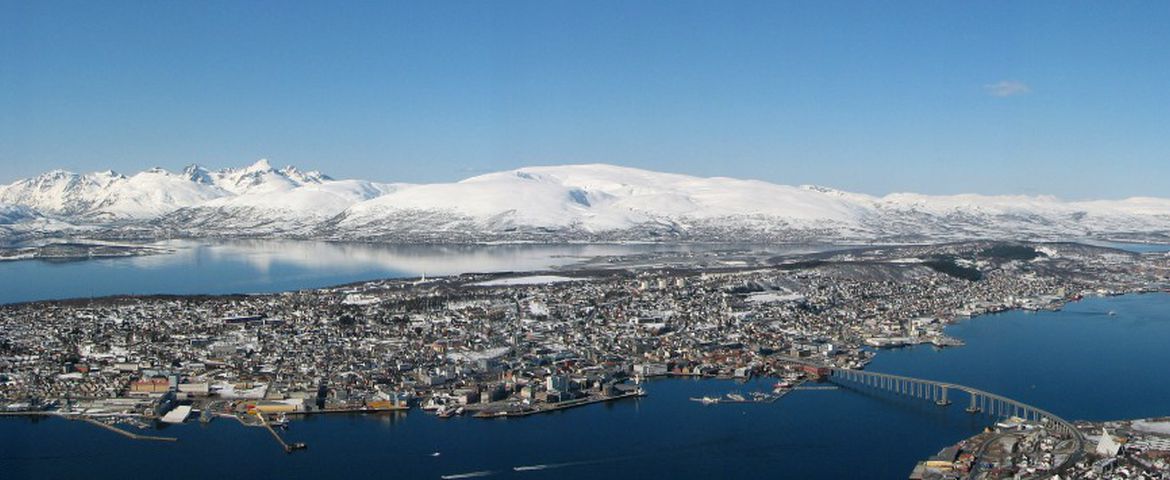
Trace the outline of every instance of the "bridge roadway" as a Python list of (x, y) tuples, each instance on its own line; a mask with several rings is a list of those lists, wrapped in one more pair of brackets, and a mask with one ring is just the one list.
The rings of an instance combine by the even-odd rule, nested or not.
[(985, 413), (993, 417), (1017, 417), (1042, 423), (1057, 436), (1073, 441), (1075, 448), (1069, 458), (1056, 469), (1061, 471), (1074, 464), (1081, 456), (1084, 449), (1085, 438), (1082, 433), (1069, 422), (1045, 410), (999, 395), (963, 385), (867, 371), (838, 368), (830, 368), (829, 380), (839, 384), (851, 383), (870, 387), (924, 400), (932, 401), (941, 406), (950, 405), (949, 392), (960, 391), (968, 395), (969, 401), (966, 411), (970, 413)]

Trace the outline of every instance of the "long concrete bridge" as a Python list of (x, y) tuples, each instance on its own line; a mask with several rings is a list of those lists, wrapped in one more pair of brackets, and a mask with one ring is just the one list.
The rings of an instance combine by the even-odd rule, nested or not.
[(870, 387), (933, 402), (941, 406), (951, 405), (950, 395), (953, 390), (965, 393), (968, 398), (967, 413), (985, 413), (993, 417), (1017, 417), (1042, 423), (1049, 429), (1061, 436), (1070, 437), (1081, 437), (1080, 432), (1069, 422), (1047, 411), (1022, 402), (999, 395), (963, 385), (867, 371), (838, 368), (830, 368), (830, 380), (836, 383), (851, 383)]
[(1075, 442), (1075, 451), (1063, 465), (1068, 465), (1075, 461), (1083, 450), (1085, 440), (1083, 434), (1069, 422), (1045, 410), (999, 395), (963, 385), (874, 372), (839, 368), (829, 368), (829, 380), (835, 383), (846, 385), (850, 384), (865, 386), (927, 401), (931, 401), (941, 406), (950, 405), (952, 392), (960, 392), (968, 397), (968, 405), (966, 411), (973, 414), (983, 413), (996, 418), (1018, 417), (1024, 419), (1039, 422), (1060, 438), (1065, 438)]

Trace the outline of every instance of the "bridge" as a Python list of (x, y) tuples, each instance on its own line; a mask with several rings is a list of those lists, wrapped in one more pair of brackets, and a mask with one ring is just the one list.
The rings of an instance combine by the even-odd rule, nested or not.
[(950, 397), (952, 392), (960, 392), (968, 397), (968, 405), (966, 411), (973, 414), (983, 413), (995, 418), (1016, 417), (1041, 423), (1057, 437), (1073, 441), (1075, 448), (1069, 457), (1057, 470), (1062, 470), (1074, 464), (1084, 450), (1085, 439), (1082, 433), (1069, 422), (1045, 410), (999, 395), (963, 385), (874, 372), (839, 368), (828, 368), (829, 380), (837, 384), (865, 386), (935, 403), (940, 406), (951, 405)]

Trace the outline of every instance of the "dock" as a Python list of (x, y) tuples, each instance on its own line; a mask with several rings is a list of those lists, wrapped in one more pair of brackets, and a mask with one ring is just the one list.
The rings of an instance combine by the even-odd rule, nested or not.
[(340, 408), (321, 409), (287, 412), (286, 416), (309, 416), (329, 414), (384, 414), (406, 412), (412, 409), (407, 406), (398, 406), (394, 407), (378, 408), (362, 407)]
[(472, 416), (476, 418), (501, 418), (522, 417), (544, 413), (548, 413), (583, 406), (645, 396), (645, 392), (641, 391), (633, 392), (610, 397), (594, 398), (589, 398), (562, 402), (545, 407), (518, 411), (501, 411), (494, 413), (490, 413), (486, 411), (480, 411)]
[(293, 451), (306, 448), (305, 443), (298, 442), (291, 444), (286, 443), (283, 439), (267, 421), (263, 414), (256, 413), (262, 427), (269, 431), (269, 432), (281, 446), (286, 453), (292, 453)]
[(168, 437), (145, 435), (136, 434), (90, 418), (81, 418), (81, 420), (100, 427), (114, 432), (131, 439), (136, 440), (155, 441), (176, 442), (179, 440), (174, 437)]

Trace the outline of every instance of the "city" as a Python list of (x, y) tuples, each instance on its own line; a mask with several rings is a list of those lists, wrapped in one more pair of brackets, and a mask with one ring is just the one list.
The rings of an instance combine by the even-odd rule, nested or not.
[(468, 0), (327, 2), (319, 0), (144, 1), (0, 0), (0, 479), (100, 480), (136, 477), (313, 480), (344, 478), (439, 479), (1170, 480), (1170, 108), (1170, 2), (753, 0)]
[[(806, 382), (829, 381), (829, 369), (862, 370), (879, 349), (927, 343), (945, 349), (963, 343), (942, 333), (943, 327), (982, 314), (1013, 309), (1057, 309), (1082, 297), (1166, 291), (1170, 283), (1170, 255), (1132, 253), (1086, 245), (971, 242), (942, 245), (873, 247), (764, 259), (743, 251), (715, 251), (687, 256), (702, 268), (680, 268), (681, 259), (664, 254), (598, 259), (573, 268), (534, 274), (469, 274), (449, 277), (372, 281), (329, 288), (265, 295), (117, 297), (17, 304), (0, 307), (0, 399), (7, 414), (48, 414), (139, 428), (153, 421), (176, 422), (230, 418), (251, 426), (287, 426), (289, 417), (318, 414), (395, 412), (418, 408), (440, 416), (502, 417), (523, 416), (644, 395), (640, 383), (656, 377), (776, 378), (775, 390), (735, 400), (772, 402)], [(978, 437), (968, 442), (989, 444), (924, 463), (917, 478), (957, 478), (954, 472), (973, 472), (990, 479), (1053, 468), (1048, 424), (1011, 417), (996, 425), (995, 442)], [(1092, 464), (1089, 469), (1122, 468), (1152, 474), (1166, 465), (1155, 461), (1170, 443), (1133, 437), (1141, 453), (1130, 456), (1133, 446)], [(277, 440), (290, 452), (307, 444), (285, 444), (274, 429)], [(972, 465), (997, 465), (981, 473)]]

